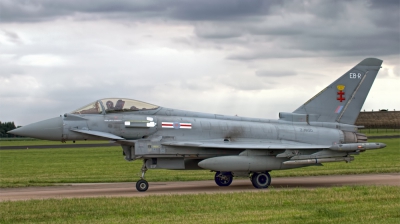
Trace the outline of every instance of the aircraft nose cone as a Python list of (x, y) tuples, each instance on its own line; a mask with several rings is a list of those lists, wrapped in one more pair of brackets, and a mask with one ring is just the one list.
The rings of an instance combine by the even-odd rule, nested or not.
[(61, 140), (62, 138), (62, 134), (63, 126), (62, 117), (56, 117), (31, 124), (18, 128), (8, 132), (9, 133), (22, 136), (35, 138), (47, 140)]

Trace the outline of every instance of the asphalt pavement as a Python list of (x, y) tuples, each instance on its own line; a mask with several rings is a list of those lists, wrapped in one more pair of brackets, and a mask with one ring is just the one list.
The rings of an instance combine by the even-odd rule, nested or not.
[(326, 188), (340, 186), (365, 185), (381, 185), (400, 186), (400, 173), (389, 173), (385, 174), (372, 174), (350, 175), (319, 176), (305, 177), (288, 177), (272, 178), (271, 186), (267, 189), (255, 189), (249, 179), (244, 179), (234, 180), (230, 187), (220, 187), (216, 185), (214, 181), (198, 181), (176, 182), (150, 182), (148, 191), (144, 192), (138, 192), (135, 188), (135, 182), (113, 183), (94, 183), (66, 184), (57, 186), (41, 187), (9, 188), (4, 188), (0, 189), (0, 201), (13, 200), (45, 199), (54, 198), (58, 199), (67, 198), (102, 197), (139, 197), (153, 195), (188, 194), (204, 194), (241, 192), (257, 192), (262, 191), (266, 193), (278, 190), (285, 190), (298, 188), (303, 189)]

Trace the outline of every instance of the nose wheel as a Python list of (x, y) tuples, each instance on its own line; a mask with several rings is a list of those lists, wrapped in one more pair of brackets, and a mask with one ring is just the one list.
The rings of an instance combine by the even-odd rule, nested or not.
[(142, 179), (138, 181), (137, 181), (136, 185), (136, 189), (141, 192), (147, 191), (147, 190), (149, 186), (148, 182), (146, 180)]
[(143, 160), (143, 164), (141, 170), (142, 173), (141, 178), (140, 180), (136, 182), (136, 189), (140, 192), (144, 192), (148, 190), (149, 186), (148, 182), (145, 179), (145, 174), (147, 170), (146, 164), (146, 160)]

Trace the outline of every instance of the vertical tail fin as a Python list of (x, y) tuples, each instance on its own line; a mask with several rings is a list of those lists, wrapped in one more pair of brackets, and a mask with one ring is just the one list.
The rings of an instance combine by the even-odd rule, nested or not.
[(364, 103), (367, 96), (380, 68), (383, 61), (375, 58), (366, 58), (331, 84), (324, 89), (293, 112), (293, 113), (306, 114), (318, 114), (319, 116), (318, 121), (323, 122), (336, 122), (348, 124), (354, 124)]

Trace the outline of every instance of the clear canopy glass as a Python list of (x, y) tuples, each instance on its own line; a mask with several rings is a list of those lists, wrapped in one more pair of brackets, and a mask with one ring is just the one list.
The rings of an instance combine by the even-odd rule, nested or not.
[(89, 104), (76, 110), (70, 113), (74, 114), (100, 114), (104, 111), (103, 110), (98, 100), (94, 102)]
[(87, 105), (76, 110), (71, 113), (74, 114), (102, 114), (103, 112), (108, 113), (127, 112), (132, 111), (153, 110), (159, 108), (159, 106), (135, 100), (130, 99), (118, 98), (107, 98), (105, 99), (101, 99)]
[(116, 112), (129, 111), (152, 110), (159, 108), (159, 106), (135, 100), (130, 99), (112, 98), (106, 98), (108, 99), (104, 99), (100, 100), (102, 103), (107, 114), (108, 113)]

